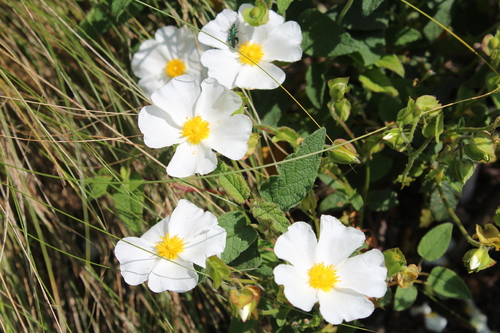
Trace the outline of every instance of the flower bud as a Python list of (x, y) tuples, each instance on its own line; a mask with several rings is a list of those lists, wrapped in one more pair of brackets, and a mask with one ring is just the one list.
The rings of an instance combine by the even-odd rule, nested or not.
[(385, 142), (387, 144), (393, 149), (401, 152), (405, 150), (406, 150), (407, 145), (409, 144), (405, 138), (402, 134), (402, 131), (398, 128), (393, 128), (383, 133), (383, 138), (382, 138)]
[(476, 224), (476, 233), (473, 237), (478, 238), (481, 245), (488, 246), (494, 246), (496, 251), (500, 251), (500, 232), (493, 224), (489, 223), (485, 225), (484, 229), (480, 226)]
[(330, 156), (332, 160), (336, 163), (343, 164), (351, 164), (355, 163), (358, 164), (360, 163), (359, 156), (355, 148), (351, 143), (346, 140), (342, 139), (336, 139), (333, 143), (333, 148), (330, 152)]
[(467, 159), (459, 159), (452, 161), (451, 165), (449, 170), (452, 176), (461, 183), (463, 187), (467, 181), (473, 174), (475, 169), (474, 167), (474, 163), (472, 160), (465, 158)]
[(493, 266), (496, 262), (489, 257), (488, 251), (482, 249), (482, 248), (473, 249), (468, 251), (464, 256), (462, 260), (469, 273), (476, 272), (487, 268)]
[(244, 323), (251, 315), (254, 320), (258, 320), (257, 306), (260, 300), (260, 295), (261, 291), (258, 287), (250, 285), (245, 287), (240, 291), (234, 289), (230, 291), (230, 296), (229, 298), (231, 307), (235, 316), (239, 316)]
[(397, 281), (399, 286), (404, 289), (408, 288), (408, 286), (412, 285), (414, 280), (418, 278), (419, 271), (418, 267), (414, 264), (410, 264), (409, 266), (405, 267), (402, 271), (397, 274)]

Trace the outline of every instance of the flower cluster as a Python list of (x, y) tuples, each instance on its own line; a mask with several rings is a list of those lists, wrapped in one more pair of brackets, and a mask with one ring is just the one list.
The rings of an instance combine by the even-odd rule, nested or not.
[[(212, 21), (203, 27), (196, 39), (187, 28), (165, 27), (158, 30), (154, 39), (145, 41), (133, 57), (131, 67), (135, 75), (140, 78), (139, 85), (151, 99), (154, 104), (145, 106), (139, 112), (138, 125), (147, 146), (151, 148), (177, 147), (167, 167), (167, 174), (173, 177), (186, 177), (196, 174), (208, 174), (216, 168), (218, 162), (216, 152), (232, 160), (245, 158), (252, 129), (252, 121), (244, 112), (242, 100), (232, 88), (257, 89), (275, 89), (285, 80), (285, 72), (273, 62), (297, 62), (302, 56), (300, 27), (295, 21), (284, 22), (283, 17), (265, 8), (265, 19), (259, 22), (248, 20), (248, 13), (258, 7), (243, 4), (237, 12), (225, 9)], [(289, 263), (276, 266), (273, 271), (276, 283), (284, 286), (284, 293), (290, 303), (305, 311), (310, 311), (316, 302), (320, 302), (320, 312), (329, 323), (336, 324), (369, 316), (374, 310), (374, 304), (366, 297), (383, 297), (387, 289), (384, 256), (376, 249), (351, 257), (352, 253), (363, 244), (365, 237), (361, 231), (345, 226), (333, 217), (324, 215), (321, 219), (321, 238), (317, 240), (311, 226), (304, 222), (296, 222), (277, 239), (274, 250), (277, 257)], [(171, 215), (160, 221), (140, 237), (126, 237), (117, 243), (115, 253), (125, 282), (134, 286), (146, 281), (153, 292), (173, 291), (186, 293), (199, 283), (195, 265), (205, 268), (208, 257), (211, 263), (219, 261), (226, 244), (226, 230), (219, 225), (216, 216), (203, 210), (187, 200), (181, 199)], [(251, 317), (257, 320), (261, 289), (254, 285), (232, 290), (229, 298), (234, 314), (244, 321)], [(197, 42), (213, 48), (204, 51)]]

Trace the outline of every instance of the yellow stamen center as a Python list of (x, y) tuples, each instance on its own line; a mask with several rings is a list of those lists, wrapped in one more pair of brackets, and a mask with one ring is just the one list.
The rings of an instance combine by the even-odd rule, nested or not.
[(167, 232), (165, 237), (161, 237), (162, 241), (156, 243), (156, 248), (159, 255), (168, 259), (174, 260), (178, 257), (179, 253), (183, 252), (184, 246), (184, 240), (176, 235), (171, 238)]
[(239, 49), (240, 55), (240, 62), (244, 64), (254, 65), (259, 64), (260, 61), (264, 55), (261, 44), (255, 43), (245, 42), (247, 43), (242, 44)]
[(312, 268), (308, 271), (309, 279), (309, 285), (316, 289), (320, 289), (326, 292), (330, 291), (335, 285), (338, 282), (340, 282), (339, 278), (336, 273), (336, 271), (332, 265), (325, 265), (323, 262), (318, 264), (314, 264)]
[(165, 71), (171, 78), (185, 74), (185, 71), (186, 67), (184, 63), (184, 62), (179, 59), (175, 59), (168, 61), (168, 62), (165, 68)]
[(201, 118), (201, 116), (197, 116), (189, 119), (184, 123), (182, 131), (182, 136), (187, 138), (188, 142), (193, 145), (199, 144), (202, 140), (207, 138), (210, 134), (209, 123)]

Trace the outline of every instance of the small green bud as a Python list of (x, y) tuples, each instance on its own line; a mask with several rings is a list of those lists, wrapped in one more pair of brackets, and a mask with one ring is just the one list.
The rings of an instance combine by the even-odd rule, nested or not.
[(490, 39), (488, 43), (488, 47), (491, 49), (498, 49), (500, 45), (500, 41), (498, 37), (499, 36), (495, 36)]
[(442, 133), (443, 133), (444, 129), (444, 115), (441, 113), (436, 116), (437, 117), (428, 118), (424, 122), (423, 128), (422, 129), (422, 133), (426, 138), (435, 137), (437, 143), (441, 142), (440, 141), (439, 138)]
[(265, 24), (269, 21), (269, 11), (267, 6), (263, 0), (257, 0), (253, 8), (246, 8), (243, 12), (244, 21), (253, 26), (259, 26)]
[(348, 93), (350, 89), (348, 85), (349, 77), (343, 77), (334, 79), (328, 81), (329, 93), (331, 97), (331, 99), (333, 103), (337, 103), (341, 101), (344, 97), (345, 93)]
[(465, 158), (467, 159), (458, 159), (453, 161), (450, 166), (449, 170), (452, 176), (464, 186), (468, 179), (473, 175), (475, 168), (474, 162), (472, 160)]
[(400, 127), (402, 127), (405, 125), (409, 125), (413, 124), (419, 120), (420, 116), (420, 110), (416, 107), (415, 102), (414, 100), (410, 98), (407, 107), (399, 111), (397, 117), (397, 122)]
[(351, 104), (349, 100), (345, 98), (343, 99), (337, 103), (338, 102), (333, 103), (333, 107), (331, 107), (331, 112), (336, 114), (341, 120), (345, 122), (349, 117), (351, 109)]
[(441, 113), (442, 109), (441, 105), (436, 98), (436, 97), (429, 95), (423, 95), (418, 98), (415, 102), (416, 107), (422, 112), (420, 113), (424, 113), (426, 117), (434, 117)]
[(488, 132), (484, 131), (476, 134), (468, 144), (464, 146), (464, 150), (467, 155), (472, 159), (476, 161), (486, 162), (487, 163), (496, 161), (495, 149), (496, 151), (496, 143), (492, 136)]
[(346, 140), (342, 139), (336, 139), (333, 143), (333, 148), (330, 152), (330, 156), (332, 160), (336, 163), (343, 164), (360, 164), (359, 155), (355, 148), (351, 143)]
[(382, 139), (393, 149), (401, 152), (406, 150), (406, 148), (409, 143), (399, 128), (393, 128), (383, 133), (383, 137)]
[(473, 249), (468, 251), (464, 256), (462, 260), (469, 273), (477, 272), (484, 269), (488, 268), (492, 266), (496, 263), (493, 259), (491, 259), (487, 251), (480, 248), (476, 248), (478, 249)]

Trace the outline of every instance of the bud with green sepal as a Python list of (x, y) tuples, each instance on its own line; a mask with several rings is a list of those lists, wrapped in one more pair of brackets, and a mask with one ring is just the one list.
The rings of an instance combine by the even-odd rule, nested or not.
[(393, 128), (383, 133), (383, 141), (393, 149), (398, 151), (401, 152), (406, 150), (409, 143), (407, 136), (404, 132), (404, 131), (398, 128)]
[(469, 273), (474, 273), (492, 266), (497, 262), (490, 258), (488, 251), (481, 248), (476, 249), (472, 249), (467, 252), (464, 256), (462, 260)]
[(251, 317), (255, 320), (258, 320), (257, 306), (260, 300), (260, 296), (261, 292), (259, 288), (255, 286), (250, 285), (243, 288), (241, 292), (235, 289), (231, 290), (229, 299), (232, 310), (234, 316), (239, 317), (244, 322)]
[(484, 162), (488, 163), (496, 161), (495, 151), (497, 147), (497, 143), (495, 139), (488, 132), (484, 131), (476, 134), (472, 136), (468, 143), (464, 146), (464, 150), (467, 155), (472, 159), (479, 162)]
[(256, 0), (255, 7), (251, 8), (246, 8), (243, 12), (243, 19), (249, 24), (253, 26), (259, 26), (265, 24), (269, 21), (269, 8), (267, 4), (262, 0)]
[(335, 163), (344, 164), (360, 164), (359, 155), (355, 148), (351, 143), (346, 140), (342, 139), (336, 139), (333, 143), (333, 148), (330, 152), (330, 157)]

